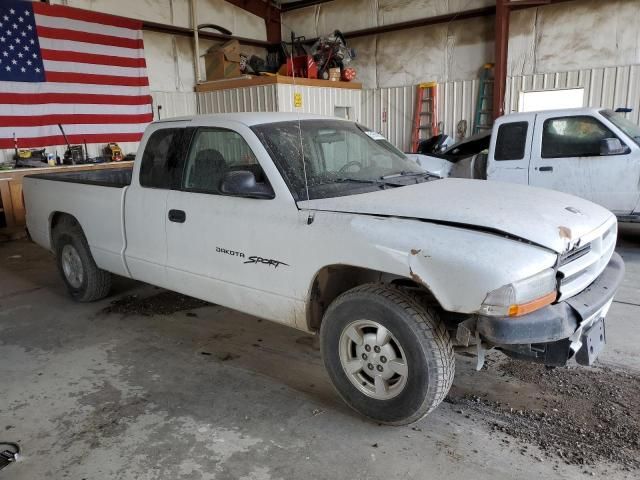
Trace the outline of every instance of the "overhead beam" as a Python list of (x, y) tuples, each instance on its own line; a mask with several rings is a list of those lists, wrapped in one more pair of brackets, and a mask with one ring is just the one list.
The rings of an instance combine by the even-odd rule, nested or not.
[(283, 12), (290, 11), (307, 7), (319, 4), (326, 3), (333, 0), (300, 0), (298, 1), (289, 3), (285, 3), (281, 4), (281, 11)]
[[(496, 6), (489, 6), (441, 15), (434, 16), (407, 21), (384, 25), (346, 32), (342, 32), (345, 38), (353, 38), (386, 33), (414, 28), (451, 22), (461, 20), (490, 16), (496, 14)], [(527, 0), (517, 1), (513, 0), (512, 10), (518, 10), (537, 6), (554, 4), (567, 2), (576, 0)], [(306, 39), (305, 42), (315, 42), (317, 38)]]
[(226, 2), (231, 4), (257, 16), (263, 19), (265, 22), (267, 38), (267, 42), (274, 44), (279, 44), (281, 41), (281, 34), (280, 11), (270, 0), (225, 0)]
[[(199, 38), (221, 41), (238, 40), (240, 44), (267, 48), (272, 45), (270, 42), (231, 35), (226, 35), (219, 33), (200, 30), (199, 33)], [(193, 30), (189, 28), (147, 21), (143, 21), (143, 30), (169, 34), (189, 37), (192, 38), (194, 34)]]

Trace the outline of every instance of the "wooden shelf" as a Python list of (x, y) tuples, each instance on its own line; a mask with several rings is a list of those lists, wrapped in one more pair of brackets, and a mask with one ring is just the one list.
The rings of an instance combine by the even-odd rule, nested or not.
[(359, 90), (362, 89), (362, 84), (358, 82), (348, 82), (301, 78), (278, 75), (268, 76), (247, 76), (242, 77), (204, 82), (196, 85), (196, 92), (205, 92), (229, 89), (240, 88), (264, 85), (282, 84), (330, 88), (335, 88)]

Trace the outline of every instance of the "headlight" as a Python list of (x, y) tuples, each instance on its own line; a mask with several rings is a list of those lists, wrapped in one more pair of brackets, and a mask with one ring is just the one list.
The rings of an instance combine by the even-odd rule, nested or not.
[(480, 310), (480, 314), (492, 316), (520, 316), (534, 311), (555, 301), (557, 297), (556, 274), (553, 269), (546, 269), (540, 273), (519, 281), (501, 287), (489, 293), (484, 300)]

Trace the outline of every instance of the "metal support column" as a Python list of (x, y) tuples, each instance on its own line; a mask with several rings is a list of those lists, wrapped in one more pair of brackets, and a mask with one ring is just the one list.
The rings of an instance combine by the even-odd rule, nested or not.
[(509, 23), (510, 9), (508, 0), (496, 0), (495, 31), (495, 53), (493, 97), (493, 116), (494, 120), (504, 114), (504, 102), (506, 86), (509, 32)]

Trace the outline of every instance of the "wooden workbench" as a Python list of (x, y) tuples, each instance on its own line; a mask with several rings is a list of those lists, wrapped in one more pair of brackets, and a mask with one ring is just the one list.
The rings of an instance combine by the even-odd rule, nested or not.
[(33, 174), (52, 173), (67, 171), (76, 171), (99, 170), (114, 168), (133, 167), (133, 161), (123, 161), (121, 162), (114, 162), (95, 164), (74, 165), (51, 167), (18, 169), (8, 170), (0, 170), (0, 213), (4, 213), (6, 227), (9, 229), (17, 227), (23, 227), (25, 224), (25, 208), (22, 195), (22, 183), (24, 176)]

